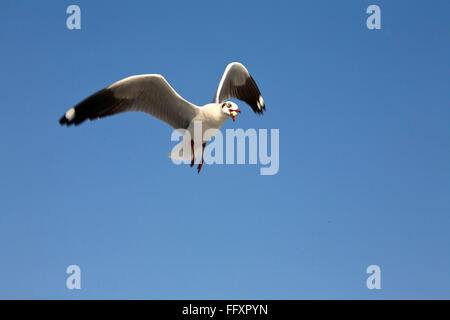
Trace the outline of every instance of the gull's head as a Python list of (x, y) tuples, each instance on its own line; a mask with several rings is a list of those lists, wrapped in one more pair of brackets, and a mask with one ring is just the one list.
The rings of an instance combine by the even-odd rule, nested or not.
[(229, 101), (222, 103), (221, 108), (222, 112), (226, 114), (230, 117), (231, 117), (234, 122), (236, 117), (240, 111), (237, 105), (234, 103), (230, 101)]

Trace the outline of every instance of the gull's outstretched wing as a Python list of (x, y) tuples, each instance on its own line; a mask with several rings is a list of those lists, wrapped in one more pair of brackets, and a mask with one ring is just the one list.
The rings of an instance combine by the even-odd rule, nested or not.
[(262, 114), (265, 110), (265, 104), (260, 92), (255, 82), (245, 67), (241, 63), (233, 62), (227, 66), (220, 82), (214, 98), (214, 103), (220, 103), (230, 98), (235, 98), (246, 102), (252, 108), (255, 113)]
[(132, 76), (119, 81), (105, 88), (90, 96), (66, 112), (59, 122), (60, 124), (69, 126), (73, 124), (78, 125), (87, 119), (91, 120), (129, 111), (140, 111), (151, 115), (163, 121), (176, 129), (182, 128), (186, 129), (197, 112), (198, 107), (190, 103), (177, 94), (176, 92), (161, 75), (153, 74), (143, 75)]

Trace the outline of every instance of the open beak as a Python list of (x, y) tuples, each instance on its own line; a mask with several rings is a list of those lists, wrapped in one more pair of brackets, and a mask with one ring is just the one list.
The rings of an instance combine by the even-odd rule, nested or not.
[(234, 122), (235, 122), (235, 118), (240, 111), (241, 110), (238, 109), (230, 111), (230, 115), (233, 121)]

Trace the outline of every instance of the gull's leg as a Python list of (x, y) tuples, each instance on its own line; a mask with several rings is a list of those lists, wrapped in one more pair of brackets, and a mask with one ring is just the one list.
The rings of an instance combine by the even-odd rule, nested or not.
[(191, 139), (191, 144), (192, 160), (190, 166), (191, 168), (194, 165), (195, 161), (194, 143), (194, 140)]
[(203, 142), (202, 149), (202, 153), (201, 160), (198, 166), (198, 172), (199, 174), (202, 167), (203, 163), (203, 158), (204, 150), (206, 145), (206, 141), (204, 144)]

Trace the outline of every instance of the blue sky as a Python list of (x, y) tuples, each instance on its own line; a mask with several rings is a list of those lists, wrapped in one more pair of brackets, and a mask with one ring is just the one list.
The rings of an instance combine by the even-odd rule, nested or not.
[[(449, 1), (176, 1), (31, 1), (3, 0), (0, 5), (1, 74), (0, 143), (2, 148), (0, 190), (0, 298), (65, 299), (410, 299), (450, 298), (450, 202), (450, 147), (449, 143), (450, 95), (450, 56)], [(210, 102), (226, 65), (233, 60), (244, 63), (257, 81), (267, 106), (267, 113), (260, 118), (241, 102), (242, 113), (235, 123), (228, 121), (223, 128), (280, 129), (280, 170), (276, 176), (260, 176), (259, 165), (205, 165), (200, 175), (187, 166), (175, 166), (166, 156), (173, 146), (170, 127), (143, 114), (129, 113), (67, 129), (59, 126), (58, 119), (68, 109), (93, 92), (127, 76), (144, 73), (161, 73), (184, 98), (200, 105)], [(82, 267), (82, 290), (66, 290), (66, 267), (74, 263)], [(81, 6), (82, 30), (66, 29), (66, 8), (73, 3)], [(371, 4), (380, 5), (382, 30), (367, 30), (365, 10)], [(381, 266), (381, 290), (366, 289), (366, 268), (373, 264)]]

